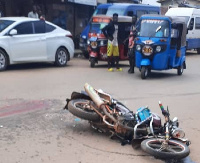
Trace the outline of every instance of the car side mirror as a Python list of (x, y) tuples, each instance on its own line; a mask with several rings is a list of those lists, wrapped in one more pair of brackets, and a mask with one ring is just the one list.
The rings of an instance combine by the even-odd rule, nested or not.
[(12, 29), (9, 33), (10, 36), (17, 35), (17, 30), (16, 29)]

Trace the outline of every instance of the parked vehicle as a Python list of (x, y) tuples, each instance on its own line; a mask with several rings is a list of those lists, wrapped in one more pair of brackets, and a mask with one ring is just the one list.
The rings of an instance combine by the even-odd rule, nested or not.
[(186, 49), (188, 50), (192, 49), (196, 49), (198, 54), (200, 54), (200, 9), (194, 8), (178, 7), (180, 8), (171, 8), (167, 11), (165, 15), (168, 16), (176, 16), (185, 18), (185, 19), (187, 26), (188, 30), (188, 34), (186, 36), (187, 40), (186, 41)]
[[(102, 16), (98, 15), (97, 16), (93, 16), (92, 19), (91, 25), (90, 27), (88, 47), (89, 55), (90, 67), (94, 67), (97, 62), (98, 64), (98, 61), (107, 61), (107, 39), (102, 32), (101, 29), (107, 25), (112, 19), (112, 17), (103, 15)], [(130, 32), (130, 28), (132, 24), (132, 17), (126, 16), (119, 16), (118, 19), (118, 33), (119, 37), (118, 41), (119, 45), (119, 59), (122, 60), (127, 60), (128, 58), (127, 51), (128, 53), (128, 46), (127, 44), (126, 46), (124, 41), (128, 38)]]
[(148, 107), (141, 107), (134, 113), (130, 110), (124, 105), (120, 102), (101, 90), (94, 89), (93, 87), (86, 83), (84, 87), (86, 89), (80, 93), (76, 92), (72, 92), (71, 99), (67, 99), (67, 103), (64, 109), (67, 109), (74, 115), (82, 119), (88, 120), (92, 127), (102, 132), (111, 132), (111, 138), (116, 137), (120, 139), (123, 145), (127, 143), (133, 143), (133, 146), (135, 141), (142, 141), (141, 146), (143, 150), (154, 156), (158, 158), (167, 159), (181, 159), (189, 155), (190, 151), (188, 146), (191, 142), (189, 140), (184, 138), (185, 134), (183, 130), (179, 128), (178, 118), (176, 117), (170, 121), (169, 110), (165, 110), (160, 101), (159, 103), (160, 107), (165, 118), (165, 123), (163, 126), (161, 123), (161, 118), (156, 114), (151, 112)]
[[(99, 15), (103, 15), (112, 16), (114, 12), (115, 13), (118, 13), (119, 16), (128, 16), (137, 15), (137, 16), (139, 19), (141, 15), (146, 14), (160, 14), (160, 7), (156, 6), (147, 5), (143, 4), (139, 4), (121, 3), (109, 3), (105, 4), (99, 4), (94, 12), (93, 16)], [(88, 34), (90, 30), (91, 26), (91, 19), (88, 24), (82, 32), (80, 36), (80, 39), (79, 46), (83, 53), (86, 58), (90, 57), (89, 56), (89, 52), (88, 54), (87, 48)]]
[(160, 70), (177, 69), (177, 74), (182, 75), (184, 69), (186, 69), (185, 57), (186, 45), (186, 34), (187, 30), (184, 18), (153, 15), (145, 15), (140, 18), (138, 27), (139, 25), (138, 34), (135, 42), (136, 48), (135, 54), (136, 60), (136, 67), (138, 67), (141, 72), (141, 78), (146, 79), (150, 74), (152, 70)]
[(70, 59), (74, 57), (74, 45), (71, 33), (68, 31), (64, 30), (57, 26), (47, 21), (40, 20), (31, 18), (19, 17), (2, 17), (0, 20), (0, 71), (5, 70), (7, 67), (9, 65), (21, 63), (38, 62), (54, 62), (58, 66), (65, 66)]

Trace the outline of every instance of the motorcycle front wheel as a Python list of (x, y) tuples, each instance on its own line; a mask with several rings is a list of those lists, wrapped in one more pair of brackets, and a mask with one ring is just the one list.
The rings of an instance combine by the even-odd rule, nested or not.
[(163, 143), (166, 140), (162, 139), (158, 139), (155, 138), (151, 139), (147, 139), (143, 141), (142, 140), (141, 147), (142, 149), (149, 154), (158, 158), (163, 159), (181, 159), (187, 157), (189, 155), (190, 151), (188, 146), (178, 141), (173, 140), (169, 140), (167, 145)]
[(69, 102), (68, 107), (69, 112), (70, 112), (74, 115), (82, 119), (88, 120), (91, 121), (99, 121), (100, 117), (91, 107), (91, 106), (93, 102), (91, 100), (81, 99), (74, 99)]

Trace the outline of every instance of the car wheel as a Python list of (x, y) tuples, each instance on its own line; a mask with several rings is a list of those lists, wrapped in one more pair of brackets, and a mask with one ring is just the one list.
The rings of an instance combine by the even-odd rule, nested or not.
[(55, 64), (60, 67), (66, 66), (68, 59), (69, 55), (66, 49), (61, 47), (59, 48), (58, 48), (56, 53), (55, 60)]
[(5, 52), (1, 50), (0, 51), (0, 71), (2, 71), (6, 69), (8, 64), (8, 58)]

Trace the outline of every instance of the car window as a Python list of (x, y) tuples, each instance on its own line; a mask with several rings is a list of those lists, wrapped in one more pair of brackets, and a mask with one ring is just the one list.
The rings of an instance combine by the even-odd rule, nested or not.
[(56, 29), (55, 27), (49, 24), (45, 23), (46, 29), (46, 33), (51, 32)]
[(34, 27), (34, 33), (36, 34), (45, 33), (45, 21), (40, 20), (38, 21), (33, 21)]
[(0, 32), (1, 32), (6, 28), (13, 23), (14, 23), (14, 21), (6, 20), (0, 20)]
[(33, 29), (32, 22), (26, 22), (22, 23), (18, 25), (13, 29), (16, 29), (17, 30), (17, 34), (19, 35), (28, 34), (33, 34)]

